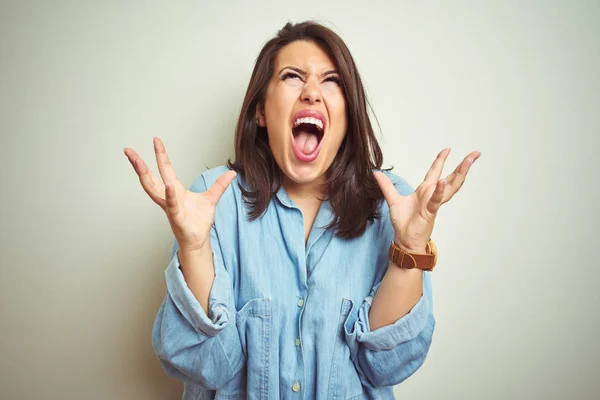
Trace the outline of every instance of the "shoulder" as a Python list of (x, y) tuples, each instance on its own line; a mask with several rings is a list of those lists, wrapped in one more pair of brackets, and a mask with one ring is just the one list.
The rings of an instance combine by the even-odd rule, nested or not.
[(405, 196), (409, 195), (414, 192), (414, 189), (406, 180), (390, 171), (380, 170), (379, 171), (385, 174), (391, 181), (394, 185), (399, 194)]

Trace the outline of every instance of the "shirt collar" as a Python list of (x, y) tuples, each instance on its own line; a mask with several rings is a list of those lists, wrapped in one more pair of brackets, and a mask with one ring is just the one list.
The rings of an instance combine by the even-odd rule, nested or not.
[(283, 205), (288, 208), (298, 208), (296, 204), (290, 199), (283, 185), (280, 185), (280, 186), (277, 192), (276, 191), (276, 196), (281, 203)]
[[(331, 221), (333, 216), (333, 211), (329, 200), (327, 196), (322, 202), (319, 209), (318, 213), (314, 222), (315, 227), (319, 226), (319, 227), (328, 225)], [(281, 185), (275, 195), (281, 204), (287, 208), (296, 209), (300, 210), (298, 206), (290, 199), (283, 185)]]

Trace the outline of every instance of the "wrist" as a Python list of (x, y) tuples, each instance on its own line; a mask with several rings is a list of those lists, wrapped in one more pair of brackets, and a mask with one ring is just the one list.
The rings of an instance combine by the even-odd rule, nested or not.
[(212, 253), (211, 245), (210, 241), (208, 241), (203, 245), (180, 245), (178, 249), (179, 254), (190, 254), (188, 255), (202, 254), (208, 252)]
[(197, 270), (199, 266), (208, 265), (208, 264), (212, 265), (212, 250), (210, 246), (204, 246), (206, 247), (190, 249), (186, 248), (178, 248), (177, 254), (180, 264), (180, 269), (193, 270)]
[(395, 242), (390, 243), (389, 256), (391, 262), (404, 269), (411, 269), (416, 268), (430, 271), (434, 269), (437, 261), (437, 248), (431, 238), (424, 246), (421, 244), (417, 245), (399, 241), (403, 247), (401, 247)]
[(409, 253), (414, 254), (426, 254), (427, 252), (427, 242), (423, 243), (411, 243), (403, 242), (395, 237), (394, 242), (394, 243), (403, 250)]

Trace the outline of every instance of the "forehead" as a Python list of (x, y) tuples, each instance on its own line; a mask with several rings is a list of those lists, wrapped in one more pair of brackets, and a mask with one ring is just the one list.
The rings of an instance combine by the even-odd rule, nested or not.
[(334, 63), (324, 51), (315, 43), (307, 41), (295, 41), (283, 47), (276, 56), (275, 62), (276, 72), (287, 66), (294, 66), (309, 72), (312, 71), (321, 72), (325, 70), (330, 70), (335, 69)]

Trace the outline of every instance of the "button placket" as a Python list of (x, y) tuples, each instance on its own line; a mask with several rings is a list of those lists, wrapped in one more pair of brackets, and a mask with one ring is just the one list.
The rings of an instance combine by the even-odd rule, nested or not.
[[(302, 314), (304, 313), (304, 309), (305, 301), (303, 297), (299, 297), (297, 301), (297, 306), (301, 309), (299, 310), (298, 327), (298, 336), (295, 340), (296, 347), (300, 353), (299, 354), (300, 371), (302, 371), (302, 375), (304, 375), (303, 360), (303, 347), (301, 346), (302, 342), (301, 337), (301, 328)], [(301, 386), (298, 380), (293, 383), (292, 388), (293, 392), (298, 392), (301, 390)]]

